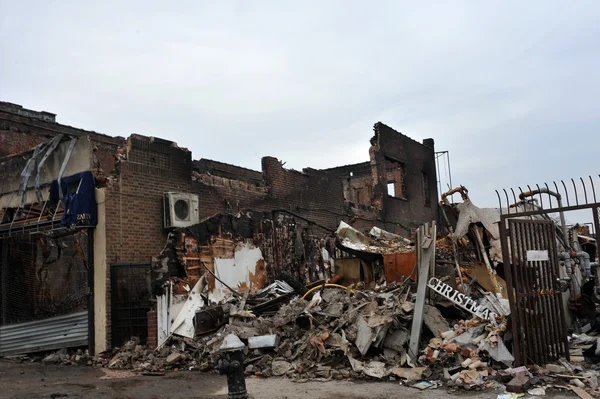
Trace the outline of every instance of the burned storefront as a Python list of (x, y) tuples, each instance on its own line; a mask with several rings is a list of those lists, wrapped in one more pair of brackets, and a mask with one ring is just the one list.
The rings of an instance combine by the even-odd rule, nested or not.
[[(433, 140), (415, 141), (379, 122), (374, 125), (367, 162), (328, 169), (286, 170), (283, 162), (273, 157), (263, 157), (258, 171), (207, 159), (193, 161), (191, 152), (170, 141), (136, 134), (115, 137), (60, 124), (54, 114), (29, 110), (15, 104), (0, 102), (0, 195), (1, 283), (0, 354), (24, 353), (61, 346), (87, 346), (92, 354), (120, 345), (131, 336), (156, 342), (157, 288), (168, 289), (158, 277), (188, 279), (184, 284), (172, 286), (172, 294), (195, 286), (193, 281), (202, 277), (206, 268), (224, 272), (225, 285), (208, 276), (209, 300), (220, 301), (241, 284), (253, 292), (276, 282), (284, 271), (302, 284), (344, 276), (343, 284), (376, 284), (378, 276), (403, 262), (392, 253), (361, 251), (353, 253), (336, 242), (335, 233), (342, 222), (363, 233), (375, 228), (409, 237), (422, 223), (437, 218), (437, 194)], [(189, 244), (188, 253), (163, 270), (152, 269), (152, 260), (173, 238)], [(212, 223), (223, 230), (205, 235), (193, 227)], [(231, 220), (231, 224), (210, 222), (215, 214)], [(250, 229), (235, 224), (247, 219)], [(402, 274), (399, 269), (391, 273), (393, 279)], [(31, 336), (23, 335), (23, 328), (31, 332)], [(52, 342), (54, 335), (64, 337)]]
[(5, 158), (0, 165), (0, 174), (3, 178), (0, 184), (0, 207), (3, 211), (0, 227), (1, 268), (0, 279), (0, 354), (7, 354), (54, 349), (71, 346), (87, 346), (93, 342), (93, 298), (89, 294), (93, 283), (94, 229), (97, 223), (95, 180), (91, 170), (91, 146), (88, 140), (58, 135), (47, 143), (39, 145), (31, 152)]

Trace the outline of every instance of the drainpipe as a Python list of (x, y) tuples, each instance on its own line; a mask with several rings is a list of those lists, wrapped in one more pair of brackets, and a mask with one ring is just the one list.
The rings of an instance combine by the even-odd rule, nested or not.
[(571, 253), (575, 256), (580, 260), (581, 267), (584, 269), (585, 275), (588, 278), (592, 277), (591, 276), (591, 268), (590, 257), (588, 253), (584, 251), (580, 251), (580, 252)]
[(571, 278), (571, 265), (573, 261), (569, 253), (567, 252), (559, 252), (559, 259), (564, 262), (564, 267), (559, 269), (559, 277), (560, 283), (566, 283), (569, 285), (570, 289), (565, 292), (564, 291), (561, 293), (562, 299), (562, 304), (565, 316), (565, 321), (567, 326), (572, 326), (573, 320), (569, 303), (571, 295), (575, 296), (575, 287), (573, 282)]
[[(531, 197), (537, 194), (545, 193), (556, 198), (558, 203), (559, 208), (563, 208), (562, 202), (562, 198), (561, 194), (552, 191), (546, 188), (538, 189), (522, 193), (519, 196), (520, 199), (523, 200), (527, 197)], [(561, 229), (563, 234), (565, 245), (570, 245), (568, 239), (566, 224), (565, 218), (564, 216), (564, 212), (560, 212)]]

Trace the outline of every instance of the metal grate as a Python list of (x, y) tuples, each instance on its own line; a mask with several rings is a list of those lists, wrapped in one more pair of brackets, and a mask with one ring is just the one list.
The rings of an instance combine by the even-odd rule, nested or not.
[(150, 296), (150, 263), (145, 263), (141, 264), (120, 264), (111, 266), (111, 294), (112, 314), (111, 318), (112, 328), (112, 347), (120, 346), (132, 337), (135, 336), (140, 338), (143, 343), (147, 340), (147, 332), (148, 328), (147, 313), (151, 309)]
[(87, 310), (88, 290), (88, 240), (87, 231), (80, 231), (60, 237), (41, 234), (16, 236), (0, 239), (0, 263), (1, 267), (0, 278), (0, 325), (8, 325), (45, 319), (77, 312), (81, 312)]
[[(543, 365), (557, 360), (562, 357), (569, 359), (569, 353), (566, 327), (559, 280), (558, 256), (554, 222), (541, 220), (509, 219), (508, 237), (510, 241), (511, 265), (505, 268), (508, 286), (515, 288), (514, 295), (508, 295), (511, 307), (515, 357), (517, 364), (534, 364)], [(506, 247), (506, 235), (503, 233), (503, 247)]]

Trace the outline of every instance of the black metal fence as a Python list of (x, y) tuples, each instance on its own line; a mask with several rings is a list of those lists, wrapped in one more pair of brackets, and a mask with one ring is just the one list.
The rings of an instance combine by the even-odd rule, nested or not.
[(119, 264), (111, 266), (111, 339), (113, 348), (121, 345), (134, 336), (139, 337), (143, 343), (147, 340), (147, 334), (148, 326), (147, 313), (151, 308), (150, 297), (150, 263), (138, 263), (134, 264)]

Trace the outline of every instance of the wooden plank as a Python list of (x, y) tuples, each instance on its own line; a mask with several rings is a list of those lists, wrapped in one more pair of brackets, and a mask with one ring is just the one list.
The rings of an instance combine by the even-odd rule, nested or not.
[(592, 399), (594, 398), (583, 389), (575, 386), (569, 386), (570, 389), (582, 399)]
[[(487, 268), (485, 264), (481, 263), (474, 266), (464, 268), (465, 274), (472, 279), (475, 278), (477, 279), (477, 283), (484, 289), (489, 292), (496, 292), (495, 287)], [(498, 283), (502, 288), (503, 294), (508, 292), (506, 281), (499, 276), (495, 276)], [(507, 294), (503, 296), (507, 299)]]

